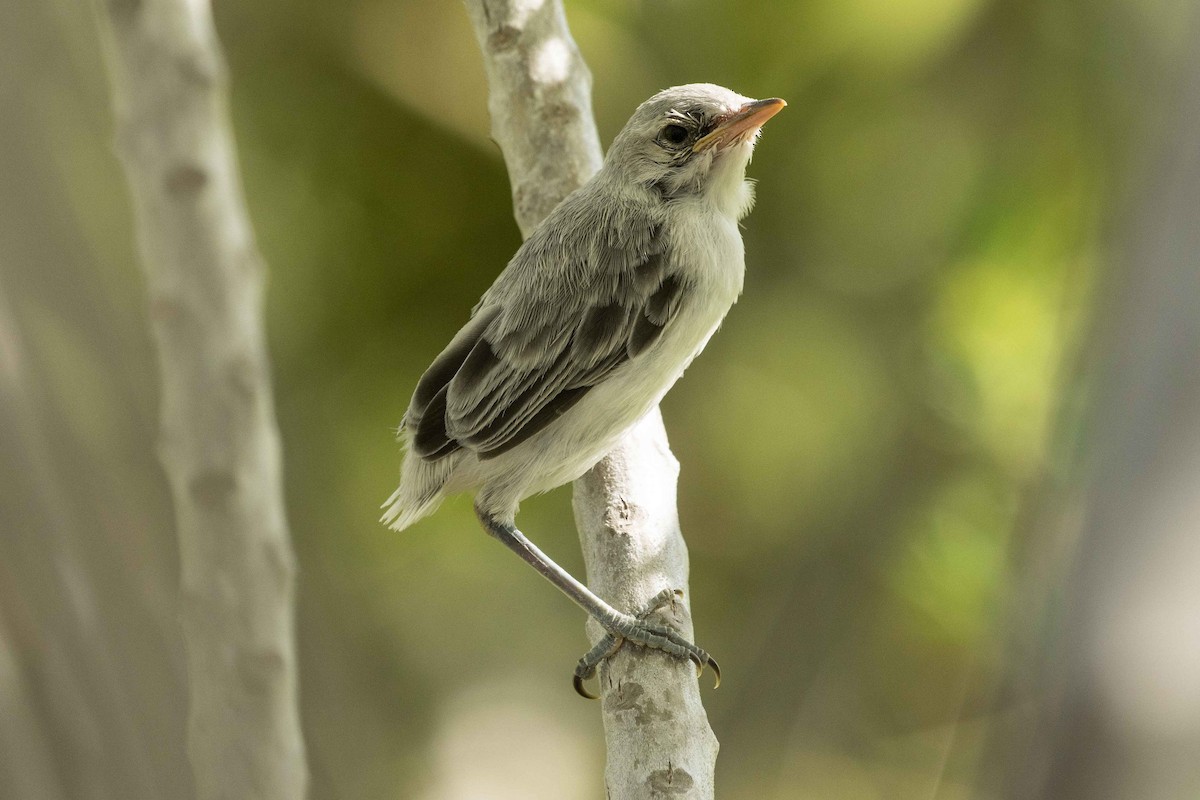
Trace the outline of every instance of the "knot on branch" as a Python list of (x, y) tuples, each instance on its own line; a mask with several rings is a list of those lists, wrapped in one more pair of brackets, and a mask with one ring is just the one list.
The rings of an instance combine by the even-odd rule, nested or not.
[(200, 166), (192, 163), (183, 163), (177, 165), (169, 170), (164, 179), (164, 185), (169, 195), (179, 198), (196, 196), (209, 182), (208, 172)]
[(116, 21), (125, 22), (140, 12), (143, 6), (143, 0), (109, 0), (108, 6), (111, 14)]
[(189, 482), (189, 492), (198, 506), (213, 509), (225, 508), (233, 494), (237, 489), (237, 480), (233, 473), (226, 469), (219, 468), (203, 470)]
[(235, 668), (243, 686), (249, 693), (257, 695), (266, 695), (276, 690), (287, 669), (287, 662), (282, 651), (273, 646), (239, 652), (235, 660)]
[(488, 36), (487, 43), (488, 48), (495, 54), (503, 53), (514, 48), (518, 43), (521, 33), (520, 29), (510, 25), (504, 24), (499, 27)]

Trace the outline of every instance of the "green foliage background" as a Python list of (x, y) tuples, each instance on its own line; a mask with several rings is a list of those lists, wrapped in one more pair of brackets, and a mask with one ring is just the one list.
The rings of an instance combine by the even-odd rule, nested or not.
[[(595, 76), (595, 110), (606, 143), (641, 99), (670, 84), (709, 80), (752, 96), (784, 96), (790, 107), (768, 125), (750, 172), (758, 182), (758, 207), (745, 223), (747, 290), (720, 332), (663, 405), (681, 471), (680, 514), (691, 552), (697, 640), (720, 658), (727, 681), (705, 697), (722, 748), (718, 781), (723, 798), (971, 798), (982, 743), (1009, 707), (996, 694), (1006, 667), (1006, 611), (1018, 590), (1033, 501), (1071, 466), (1073, 410), (1086, 396), (1076, 371), (1128, 168), (1137, 165), (1185, 19), (1181, 4), (1132, 0), (770, 0), (763, 2), (584, 0), (567, 5), (572, 27)], [(440, 0), (221, 0), (215, 10), (230, 66), (236, 129), (250, 209), (270, 269), (269, 322), (291, 518), (299, 560), (302, 701), (315, 798), (602, 798), (603, 741), (596, 709), (573, 696), (568, 673), (586, 644), (580, 613), (479, 530), (463, 497), (403, 536), (382, 529), (377, 507), (395, 485), (399, 455), (391, 436), (417, 378), (519, 244), (503, 163), (489, 136), (483, 71), (464, 9)], [(78, 653), (80, 712), (118, 721), (60, 758), (105, 775), (109, 796), (189, 797), (184, 737), (183, 670), (175, 613), (176, 554), (165, 482), (155, 460), (156, 381), (124, 183), (111, 150), (111, 118), (93, 18), (72, 0), (8, 6), (0, 78), (0, 312), (13, 326), (5, 358), (19, 359), (29, 413), (7, 409), (0, 440), (1, 616), (25, 689), (47, 691), (43, 650), (66, 637), (82, 607), (89, 637)], [(582, 574), (566, 489), (526, 503), (521, 527), (565, 566)]]

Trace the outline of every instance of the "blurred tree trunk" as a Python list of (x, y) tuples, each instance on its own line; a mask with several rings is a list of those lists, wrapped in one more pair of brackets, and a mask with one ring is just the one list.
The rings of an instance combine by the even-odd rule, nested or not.
[(1016, 800), (1177, 800), (1200, 797), (1200, 221), (1200, 38), (1195, 39), (1190, 57), (1156, 168), (1143, 183), (1124, 223), (1101, 308), (1092, 361), (1091, 403), (1082, 428), (1085, 452), (1082, 488), (1063, 517), (1074, 564), (1066, 579), (1049, 583), (1048, 606), (1057, 610), (1049, 624), (1051, 640), (1031, 672), (1018, 680), (1018, 694), (1038, 699), (993, 754), (1001, 795)]
[(0, 517), (5, 523), (0, 540), (0, 797), (95, 800), (118, 796), (148, 800), (163, 795), (164, 787), (154, 769), (145, 763), (146, 735), (136, 724), (137, 709), (117, 653), (101, 619), (99, 594), (73, 533), (87, 527), (72, 517), (64, 498), (75, 488), (61, 478), (55, 462), (51, 431), (56, 420), (45, 412), (46, 394), (31, 366), (31, 358), (0, 273), (0, 450), (21, 467), (5, 474), (6, 489), (25, 489), (26, 505), (21, 509), (0, 507)]
[[(525, 237), (561, 200), (600, 169), (602, 156), (591, 108), (591, 76), (569, 32), (561, 0), (533, 4), (516, 0), (467, 0), (489, 79), (493, 137), (503, 151), (512, 185), (516, 220)], [(676, 511), (675, 490), (678, 465), (669, 448), (661, 417), (656, 408), (629, 432), (613, 451), (575, 484), (575, 513), (591, 589), (619, 609), (638, 610), (666, 587), (686, 590), (672, 620), (686, 636), (693, 637), (687, 591), (688, 558)], [(707, 721), (693, 665), (627, 646), (601, 666), (599, 684), (608, 755), (606, 774), (607, 797), (617, 800), (663, 796), (711, 799), (718, 744)], [(591, 636), (598, 641), (603, 632), (589, 621)]]
[(244, 206), (228, 114), (226, 77), (208, 3), (197, 0), (107, 0), (98, 4), (111, 74), (118, 147), (131, 191), (161, 375), (160, 456), (171, 487), (180, 542), (182, 620), (190, 686), (189, 751), (200, 800), (296, 800), (306, 793), (307, 776), (297, 703), (293, 594), (295, 568), (283, 506), (279, 436), (274, 415), (262, 310), (264, 271)]

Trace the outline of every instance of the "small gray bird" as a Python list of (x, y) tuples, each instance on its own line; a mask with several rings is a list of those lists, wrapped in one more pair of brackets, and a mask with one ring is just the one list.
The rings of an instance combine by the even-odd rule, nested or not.
[(400, 531), (433, 512), (447, 494), (475, 489), (475, 510), (485, 529), (523, 558), (596, 619), (609, 634), (576, 668), (576, 690), (588, 697), (580, 682), (624, 641), (652, 647), (720, 672), (712, 657), (675, 632), (613, 608), (541, 552), (513, 524), (521, 500), (576, 479), (601, 459), (627, 430), (657, 404), (707, 342), (743, 289), (744, 249), (737, 223), (753, 206), (753, 189), (744, 174), (762, 125), (786, 105), (782, 99), (752, 100), (713, 84), (692, 84), (664, 90), (643, 103), (616, 137), (599, 172), (559, 204), (529, 237), (473, 310), (472, 317), (420, 378), (398, 434), (406, 449), (399, 486), (385, 504), (384, 522)]

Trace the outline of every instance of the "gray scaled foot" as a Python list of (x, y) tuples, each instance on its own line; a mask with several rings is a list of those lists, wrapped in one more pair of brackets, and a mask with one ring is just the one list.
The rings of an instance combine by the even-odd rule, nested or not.
[(690, 660), (697, 666), (697, 675), (702, 674), (705, 666), (711, 666), (715, 675), (714, 689), (719, 686), (721, 674), (718, 663), (707, 652), (688, 641), (671, 629), (644, 622), (647, 617), (667, 605), (674, 605), (676, 598), (683, 595), (679, 590), (665, 589), (653, 597), (644, 609), (632, 616), (623, 615), (613, 622), (607, 633), (580, 660), (576, 667), (573, 682), (576, 692), (585, 698), (598, 699), (585, 689), (584, 682), (593, 677), (599, 664), (616, 653), (626, 642), (661, 650), (677, 658)]

